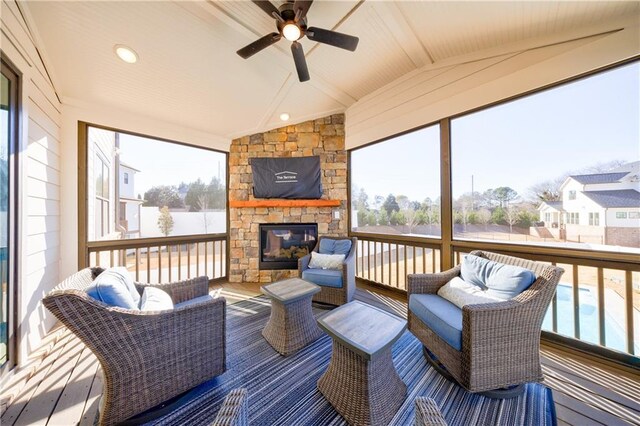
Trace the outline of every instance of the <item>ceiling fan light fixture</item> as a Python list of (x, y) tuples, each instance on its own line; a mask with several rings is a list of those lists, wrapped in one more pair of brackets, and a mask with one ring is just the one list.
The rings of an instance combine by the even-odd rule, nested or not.
[(114, 51), (119, 58), (124, 62), (132, 64), (138, 62), (138, 56), (136, 52), (132, 49), (127, 46), (123, 45), (114, 45)]
[(302, 33), (300, 28), (297, 24), (290, 22), (286, 24), (285, 24), (282, 30), (282, 34), (285, 38), (286, 39), (290, 41), (296, 41), (301, 37)]

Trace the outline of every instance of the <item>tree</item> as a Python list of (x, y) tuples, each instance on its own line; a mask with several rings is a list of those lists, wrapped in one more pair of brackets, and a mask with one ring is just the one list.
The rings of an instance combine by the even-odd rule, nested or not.
[(208, 200), (208, 204), (210, 208), (215, 209), (225, 209), (226, 205), (226, 200), (227, 196), (226, 192), (226, 188), (224, 184), (221, 180), (214, 176), (211, 180), (207, 189)]
[(396, 201), (398, 205), (400, 210), (406, 210), (409, 208), (410, 202), (409, 198), (407, 196), (403, 195), (399, 195), (396, 197)]
[(382, 209), (384, 209), (390, 218), (391, 214), (395, 211), (399, 211), (400, 209), (395, 196), (393, 194), (389, 194), (382, 205)]
[(518, 197), (518, 193), (510, 187), (500, 187), (493, 190), (495, 198), (500, 202), (500, 206), (504, 208), (508, 205), (510, 201), (514, 200)]
[(357, 221), (358, 227), (360, 227), (368, 225), (368, 222), (367, 211), (363, 210), (357, 210)]
[(206, 185), (199, 178), (194, 182), (190, 183), (187, 187), (187, 192), (184, 201), (185, 205), (189, 207), (189, 212), (196, 212), (200, 211), (205, 208), (204, 205), (206, 203), (206, 199), (205, 195), (207, 190)]
[(496, 207), (493, 211), (491, 215), (491, 221), (496, 224), (505, 224), (506, 222), (506, 214), (505, 209), (501, 207)]
[(491, 213), (488, 209), (484, 208), (481, 208), (477, 213), (478, 223), (482, 224), (484, 227), (485, 231), (487, 230), (487, 226), (491, 221)]
[(371, 226), (376, 226), (377, 222), (377, 220), (376, 213), (373, 211), (368, 211), (366, 215), (366, 224), (370, 225)]
[(398, 225), (405, 225), (406, 223), (406, 219), (403, 213), (399, 211), (393, 211), (389, 218), (390, 222), (390, 224), (395, 226)]
[(513, 225), (517, 223), (519, 219), (520, 211), (521, 211), (520, 207), (515, 205), (510, 204), (504, 209), (505, 213), (505, 220), (509, 226), (510, 232), (511, 234), (512, 232)]
[(380, 210), (379, 211), (377, 217), (377, 221), (379, 225), (388, 225), (389, 223), (389, 216), (386, 211), (387, 210), (382, 209)]
[(153, 187), (144, 193), (144, 206), (152, 206), (159, 207), (166, 206), (170, 208), (182, 208), (184, 205), (175, 187), (163, 185)]
[(385, 198), (379, 195), (375, 195), (374, 198), (373, 206), (372, 206), (374, 210), (378, 210), (382, 204)]
[(532, 185), (528, 190), (529, 196), (528, 195), (529, 200), (537, 206), (540, 202), (557, 201), (561, 201), (561, 194), (560, 187), (566, 178), (565, 176), (550, 180), (549, 180)]
[(361, 211), (365, 211), (369, 209), (368, 200), (368, 196), (362, 187), (358, 192), (354, 192), (354, 194), (357, 194), (355, 200), (353, 200), (353, 203), (352, 208), (360, 212)]
[(532, 212), (526, 210), (522, 210), (518, 216), (517, 225), (518, 226), (522, 228), (529, 228), (537, 219), (537, 215)]
[(160, 214), (158, 218), (157, 224), (161, 232), (165, 237), (169, 236), (173, 229), (174, 221), (169, 211), (168, 206), (165, 206), (160, 209)]

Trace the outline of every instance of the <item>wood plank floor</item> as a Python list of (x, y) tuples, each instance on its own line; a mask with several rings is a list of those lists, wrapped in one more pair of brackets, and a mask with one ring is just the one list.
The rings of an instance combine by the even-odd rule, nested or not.
[[(27, 365), (13, 376), (0, 395), (8, 404), (0, 419), (0, 425), (91, 425), (96, 414), (102, 389), (102, 378), (96, 357), (76, 338), (61, 325), (50, 332), (41, 349)], [(636, 371), (553, 345), (544, 343), (541, 349), (545, 384), (553, 389), (559, 425), (640, 425), (640, 374)], [(406, 318), (406, 295), (383, 289), (360, 285), (356, 294), (357, 299), (383, 308)], [(230, 304), (259, 295), (259, 284), (224, 284), (222, 292)]]

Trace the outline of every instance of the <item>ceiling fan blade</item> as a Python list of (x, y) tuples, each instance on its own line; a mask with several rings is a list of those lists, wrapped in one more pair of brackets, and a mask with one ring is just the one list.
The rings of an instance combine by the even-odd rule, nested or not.
[(280, 12), (279, 11), (270, 1), (264, 0), (252, 0), (254, 4), (255, 4), (259, 7), (266, 13), (270, 16), (272, 16), (274, 12), (279, 16), (280, 16)]
[(352, 51), (356, 50), (359, 41), (358, 37), (353, 36), (329, 30), (319, 28), (309, 27), (306, 31), (306, 36), (311, 40), (321, 43), (327, 44), (344, 49)]
[(296, 0), (294, 4), (294, 11), (299, 20), (303, 19), (306, 15), (313, 2), (313, 0)]
[(238, 55), (245, 59), (247, 59), (262, 50), (266, 48), (280, 40), (282, 36), (278, 33), (273, 32), (259, 39), (237, 51)]
[(302, 45), (296, 41), (294, 41), (291, 46), (291, 48), (296, 68), (300, 82), (308, 81), (310, 78), (308, 69)]

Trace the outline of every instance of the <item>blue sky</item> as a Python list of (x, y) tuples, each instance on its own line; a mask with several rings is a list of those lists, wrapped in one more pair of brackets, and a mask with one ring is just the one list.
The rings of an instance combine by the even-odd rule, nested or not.
[(144, 192), (153, 186), (162, 185), (178, 185), (182, 182), (189, 183), (200, 178), (206, 183), (210, 182), (211, 178), (220, 174), (220, 178), (224, 182), (226, 177), (225, 162), (224, 154), (204, 149), (200, 149), (121, 133), (120, 139), (121, 161), (141, 171), (136, 174), (135, 181), (136, 197), (139, 193), (144, 196)]
[[(454, 198), (471, 190), (471, 178), (473, 174), (475, 191), (480, 191), (501, 186), (509, 186), (524, 195), (532, 184), (598, 164), (615, 160), (636, 161), (640, 158), (640, 64), (637, 62), (614, 70), (462, 117), (452, 121), (452, 173)], [(422, 200), (427, 197), (436, 198), (439, 194), (439, 134), (436, 126), (352, 152), (352, 183), (364, 188), (372, 199), (373, 195), (403, 194), (414, 200)]]

